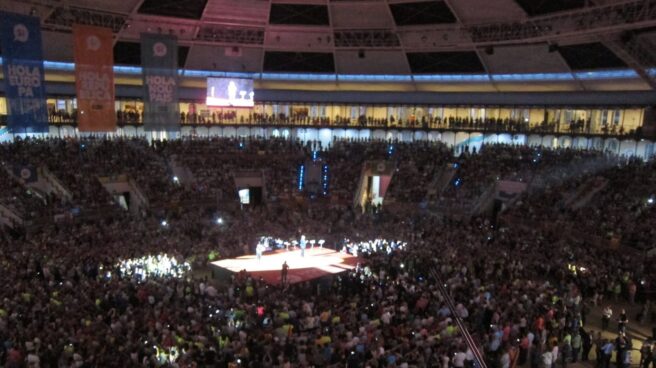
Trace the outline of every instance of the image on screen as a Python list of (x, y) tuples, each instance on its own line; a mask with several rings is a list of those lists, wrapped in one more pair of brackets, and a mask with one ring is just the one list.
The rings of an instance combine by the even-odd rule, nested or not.
[(234, 107), (254, 107), (254, 97), (253, 80), (247, 79), (225, 78), (207, 78), (207, 89), (206, 104), (209, 106)]

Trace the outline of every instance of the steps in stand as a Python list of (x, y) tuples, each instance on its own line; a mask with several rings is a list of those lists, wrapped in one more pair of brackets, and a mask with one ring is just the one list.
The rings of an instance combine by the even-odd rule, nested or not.
[(596, 194), (602, 190), (607, 186), (608, 182), (607, 178), (599, 177), (594, 177), (587, 180), (581, 185), (577, 188), (575, 193), (569, 198), (565, 202), (565, 206), (574, 210), (579, 209), (589, 204)]
[(18, 176), (17, 173), (12, 170), (12, 166), (7, 164), (2, 165), (12, 178), (22, 186), (31, 190), (40, 197), (44, 199), (48, 196), (53, 196), (67, 200), (72, 200), (72, 195), (70, 191), (53, 173), (44, 166), (36, 168), (36, 175), (35, 180), (26, 181)]
[(40, 167), (37, 169), (38, 177), (38, 181), (28, 184), (28, 186), (39, 190), (45, 193), (64, 199), (68, 201), (72, 200), (72, 195), (71, 193), (54, 174), (45, 167)]
[(363, 210), (371, 204), (376, 205), (382, 204), (388, 189), (396, 170), (396, 163), (392, 161), (378, 160), (364, 161), (360, 174), (357, 187), (353, 201), (353, 206), (356, 207), (360, 206)]
[(191, 170), (187, 167), (182, 164), (178, 161), (177, 155), (174, 155), (169, 158), (169, 165), (173, 174), (175, 181), (186, 187), (193, 185), (196, 181), (194, 176)]
[(123, 208), (129, 211), (133, 214), (138, 214), (146, 210), (149, 206), (149, 202), (136, 182), (132, 178), (125, 174), (110, 176), (98, 177), (98, 179), (102, 185), (110, 194), (115, 201)]
[(456, 164), (448, 164), (447, 166), (437, 171), (434, 176), (433, 179), (429, 185), (427, 192), (427, 197), (428, 201), (432, 201), (441, 196), (453, 179), (456, 173), (457, 169)]

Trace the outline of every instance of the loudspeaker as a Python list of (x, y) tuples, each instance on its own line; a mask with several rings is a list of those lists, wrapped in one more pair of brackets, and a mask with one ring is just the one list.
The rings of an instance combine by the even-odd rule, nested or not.
[(363, 50), (359, 50), (358, 53), (358, 57), (361, 59), (365, 58), (366, 54), (365, 56), (365, 51)]

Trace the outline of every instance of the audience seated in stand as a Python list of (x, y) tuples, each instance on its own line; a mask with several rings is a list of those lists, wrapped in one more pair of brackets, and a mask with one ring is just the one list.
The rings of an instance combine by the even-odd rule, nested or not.
[[(656, 280), (652, 259), (627, 252), (626, 245), (646, 243), (651, 238), (636, 232), (654, 228), (656, 217), (646, 200), (654, 186), (654, 164), (623, 159), (592, 151), (552, 150), (506, 146), (486, 146), (479, 153), (453, 158), (442, 144), (395, 144), (394, 154), (388, 158), (388, 142), (339, 141), (328, 148), (284, 140), (193, 139), (159, 142), (119, 139), (64, 140), (24, 140), (0, 146), (2, 162), (27, 162), (48, 167), (72, 190), (75, 205), (96, 207), (112, 202), (94, 178), (99, 175), (130, 173), (152, 201), (162, 203), (138, 218), (110, 211), (98, 218), (81, 217), (57, 223), (45, 220), (41, 227), (24, 232), (0, 231), (0, 271), (5, 287), (0, 288), (0, 366), (65, 367), (187, 366), (222, 367), (233, 364), (250, 367), (353, 367), (472, 367), (473, 354), (455, 326), (454, 313), (461, 318), (490, 366), (524, 365), (557, 348), (585, 360), (587, 356), (572, 346), (577, 333), (599, 347), (605, 343), (586, 326), (591, 308), (611, 298), (643, 303)], [(243, 273), (219, 284), (202, 275), (208, 260), (251, 254), (259, 236), (288, 237), (299, 232), (325, 235), (326, 245), (338, 249), (344, 236), (357, 242), (379, 238), (404, 240), (408, 247), (390, 252), (359, 252), (362, 265), (319, 288), (311, 284), (268, 285)], [(269, 192), (276, 198), (295, 190), (295, 168), (316, 150), (332, 167), (334, 191), (353, 195), (364, 160), (391, 159), (398, 166), (389, 193), (397, 201), (379, 211), (362, 211), (347, 204), (327, 201), (267, 201), (260, 207), (240, 209), (226, 205), (236, 199), (232, 174), (243, 169), (264, 171)], [(497, 177), (541, 184), (495, 226), (494, 219), (479, 217), (454, 221), (402, 203), (422, 201), (436, 168), (451, 160), (460, 163), (461, 197), (473, 201)], [(184, 275), (154, 275), (122, 269), (120, 261), (164, 254), (196, 270)], [(595, 175), (610, 180), (585, 209), (571, 210), (559, 206), (564, 196)], [(174, 185), (167, 164), (173, 154), (192, 170), (197, 181), (192, 187)], [(620, 234), (622, 246), (616, 250), (579, 235), (563, 234), (562, 222), (594, 235)], [(455, 304), (455, 312), (450, 310), (434, 276), (439, 277)], [(222, 199), (186, 207), (182, 202), (208, 195)], [(621, 358), (632, 342), (621, 335), (614, 346)], [(20, 195), (14, 201), (34, 212), (30, 199)], [(16, 185), (2, 182), (6, 189), (20, 191)], [(223, 225), (216, 224), (216, 216), (226, 218)], [(515, 217), (532, 223), (513, 223)]]

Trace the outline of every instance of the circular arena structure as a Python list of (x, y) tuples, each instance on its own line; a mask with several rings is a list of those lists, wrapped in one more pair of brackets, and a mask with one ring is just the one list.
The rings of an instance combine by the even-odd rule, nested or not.
[(167, 0), (2, 0), (0, 10), (0, 367), (328, 367), (555, 368), (656, 367), (656, 112), (656, 0)]

